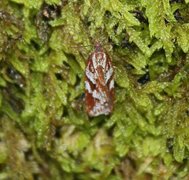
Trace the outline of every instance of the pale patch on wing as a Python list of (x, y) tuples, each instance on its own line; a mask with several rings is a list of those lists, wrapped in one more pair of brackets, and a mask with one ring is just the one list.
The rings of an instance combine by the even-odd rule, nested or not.
[(99, 101), (95, 101), (95, 105), (94, 105), (92, 110), (88, 113), (92, 116), (97, 116), (102, 114), (107, 115), (111, 112), (110, 107), (109, 109), (107, 97), (105, 93), (106, 92), (100, 91), (98, 91), (94, 90), (92, 94), (92, 96), (93, 98), (98, 100)]
[(113, 68), (111, 66), (107, 72), (106, 71), (105, 79), (106, 85), (108, 81), (111, 77), (113, 73)]
[(92, 94), (92, 90), (89, 82), (87, 81), (85, 81), (85, 89), (88, 90), (88, 93)]
[(102, 115), (107, 115), (111, 112), (110, 108), (109, 108), (107, 103), (103, 104), (100, 103), (102, 102), (97, 102), (94, 106), (92, 110), (90, 111), (90, 115), (95, 116), (101, 115), (104, 114)]
[(92, 62), (94, 69), (96, 69), (98, 65), (97, 64), (97, 60), (95, 54), (95, 52), (92, 57)]
[(95, 73), (93, 73), (89, 70), (89, 66), (87, 66), (85, 73), (88, 79), (94, 84), (96, 84), (96, 80)]
[(101, 63), (102, 63), (103, 70), (104, 68), (105, 70), (106, 62), (106, 55), (107, 54), (103, 53), (103, 59)]
[(98, 99), (102, 105), (105, 101), (106, 103), (106, 98), (107, 100), (106, 95), (103, 91), (98, 91), (94, 90), (92, 93), (93, 98)]
[(110, 82), (109, 87), (110, 90), (114, 88), (114, 82), (113, 78)]
[(101, 98), (100, 94), (95, 90), (92, 92), (92, 97), (96, 99), (100, 100)]

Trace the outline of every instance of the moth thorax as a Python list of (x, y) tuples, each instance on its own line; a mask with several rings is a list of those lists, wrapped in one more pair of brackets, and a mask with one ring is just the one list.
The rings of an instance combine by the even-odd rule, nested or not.
[(95, 58), (96, 60), (95, 59), (97, 66), (103, 66), (101, 67), (105, 68), (106, 60), (106, 54), (104, 52), (100, 52), (95, 54)]

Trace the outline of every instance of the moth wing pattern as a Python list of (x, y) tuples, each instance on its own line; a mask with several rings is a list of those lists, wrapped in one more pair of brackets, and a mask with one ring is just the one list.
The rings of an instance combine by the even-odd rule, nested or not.
[(96, 46), (95, 51), (90, 55), (88, 59), (87, 64), (85, 71), (85, 98), (86, 112), (87, 112), (89, 116), (93, 117), (101, 115), (107, 115), (111, 113), (113, 109), (114, 99), (114, 73), (112, 63), (110, 58), (108, 54), (104, 51), (100, 45)]

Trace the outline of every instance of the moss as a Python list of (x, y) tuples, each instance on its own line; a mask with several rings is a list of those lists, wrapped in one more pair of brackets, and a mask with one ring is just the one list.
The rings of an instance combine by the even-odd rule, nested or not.
[[(116, 179), (187, 179), (189, 170), (188, 160), (189, 156), (189, 69), (189, 0), (170, 0), (112, 0), (108, 1), (102, 0), (65, 1), (57, 0), (9, 0), (0, 2), (0, 28), (0, 51), (0, 179)], [(101, 116), (90, 119), (85, 113), (83, 100), (84, 88), (84, 74), (85, 64), (89, 55), (98, 40), (111, 57), (114, 64), (116, 88), (116, 98), (114, 112), (109, 116)]]

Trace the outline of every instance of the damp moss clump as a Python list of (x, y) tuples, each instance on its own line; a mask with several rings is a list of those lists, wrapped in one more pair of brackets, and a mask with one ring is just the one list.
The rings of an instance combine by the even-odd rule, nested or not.
[[(189, 0), (82, 0), (63, 0), (0, 0), (0, 7), (0, 156), (0, 179), (69, 179), (114, 179), (118, 180), (127, 179), (188, 179), (189, 169), (188, 159), (189, 155)], [(111, 56), (115, 71), (116, 99), (113, 113), (109, 116), (102, 116), (90, 118), (86, 115), (84, 105), (84, 72), (87, 59), (97, 41), (101, 43), (106, 51)]]

